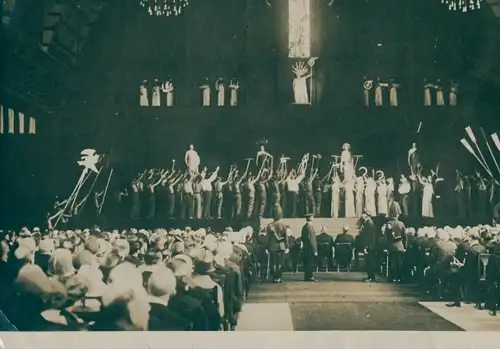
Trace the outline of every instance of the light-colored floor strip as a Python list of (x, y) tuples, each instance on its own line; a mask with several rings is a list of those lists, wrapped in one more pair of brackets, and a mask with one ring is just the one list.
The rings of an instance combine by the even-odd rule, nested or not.
[(288, 303), (246, 303), (240, 315), (236, 331), (294, 331), (291, 312)]
[(446, 302), (420, 302), (420, 304), (441, 317), (466, 331), (500, 331), (500, 316), (490, 316), (486, 310), (481, 311), (474, 308), (474, 305), (470, 304), (464, 304), (459, 308), (454, 307), (450, 308), (446, 307)]

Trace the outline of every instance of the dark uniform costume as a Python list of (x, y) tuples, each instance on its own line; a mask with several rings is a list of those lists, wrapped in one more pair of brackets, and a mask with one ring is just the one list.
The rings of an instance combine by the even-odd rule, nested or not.
[(267, 249), (270, 254), (270, 267), (273, 274), (273, 282), (279, 282), (281, 281), (284, 258), (285, 251), (288, 250), (288, 241), (286, 233), (286, 227), (277, 216), (275, 221), (267, 226), (267, 239), (268, 237)]
[(317, 255), (317, 244), (315, 230), (313, 225), (311, 221), (313, 214), (309, 214), (305, 216), (308, 220), (307, 222), (303, 227), (301, 233), (301, 239), (303, 246), (303, 257), (304, 273), (304, 277), (305, 281), (314, 281), (313, 274), (314, 267), (315, 263), (315, 259)]
[(377, 237), (376, 228), (374, 223), (366, 211), (363, 213), (364, 219), (360, 231), (360, 237), (363, 242), (364, 247), (366, 252), (365, 257), (367, 277), (366, 281), (375, 281), (375, 274), (378, 269), (377, 246)]

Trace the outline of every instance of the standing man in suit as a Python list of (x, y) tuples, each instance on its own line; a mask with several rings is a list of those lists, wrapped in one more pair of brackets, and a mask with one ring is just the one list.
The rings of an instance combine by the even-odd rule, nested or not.
[(364, 279), (365, 282), (372, 282), (376, 280), (375, 274), (378, 269), (377, 246), (376, 247), (377, 236), (376, 229), (375, 225), (368, 212), (364, 211), (362, 215), (362, 224), (360, 230), (360, 237), (362, 240), (364, 247), (365, 260), (366, 266), (367, 278)]
[(274, 221), (267, 226), (267, 249), (270, 255), (270, 266), (273, 277), (273, 283), (282, 283), (282, 272), (284, 261), (284, 255), (289, 252), (289, 248), (287, 234), (287, 229), (281, 220), (282, 216), (281, 210), (277, 210), (274, 214)]
[(318, 254), (316, 236), (315, 229), (312, 222), (313, 214), (306, 214), (306, 223), (303, 227), (301, 233), (301, 239), (303, 246), (303, 253), (304, 275), (304, 280), (310, 282), (314, 282), (316, 281), (313, 276), (313, 272), (316, 258)]

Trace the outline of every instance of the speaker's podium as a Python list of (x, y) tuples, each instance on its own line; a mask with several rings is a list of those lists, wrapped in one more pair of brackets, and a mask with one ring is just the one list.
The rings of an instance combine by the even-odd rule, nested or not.
[[(315, 217), (313, 220), (313, 224), (318, 234), (323, 226), (326, 228), (326, 232), (334, 237), (342, 232), (344, 226), (348, 226), (351, 235), (355, 236), (359, 233), (358, 222), (359, 218), (327, 218)], [(283, 218), (282, 223), (288, 226), (292, 229), (292, 235), (295, 237), (300, 237), (302, 228), (306, 221), (305, 218)], [(271, 219), (262, 219), (260, 224), (266, 225), (274, 221)]]

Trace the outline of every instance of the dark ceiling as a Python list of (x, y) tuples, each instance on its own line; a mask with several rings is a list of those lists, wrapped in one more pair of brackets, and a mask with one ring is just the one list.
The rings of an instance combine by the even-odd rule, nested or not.
[[(128, 93), (135, 96), (134, 86), (144, 79), (151, 79), (161, 74), (175, 77), (180, 84), (182, 79), (199, 80), (207, 70), (219, 65), (232, 66), (218, 69), (226, 75), (245, 72), (247, 80), (264, 82), (262, 75), (272, 76), (282, 63), (278, 55), (286, 53), (284, 0), (273, 0), (271, 9), (264, 0), (192, 0), (184, 13), (177, 18), (150, 18), (139, 4), (139, 0), (8, 0), (4, 2), (2, 36), (3, 97), (12, 103), (46, 112), (53, 112), (89, 101), (103, 103), (122, 104)], [(332, 76), (351, 76), (355, 73), (418, 80), (426, 78), (466, 79), (472, 85), (498, 88), (500, 81), (498, 53), (500, 33), (500, 0), (488, 0), (480, 11), (469, 13), (456, 13), (448, 11), (440, 0), (370, 0), (358, 1), (336, 0), (319, 18), (322, 56), (332, 67)], [(311, 0), (328, 4), (327, 0)]]

